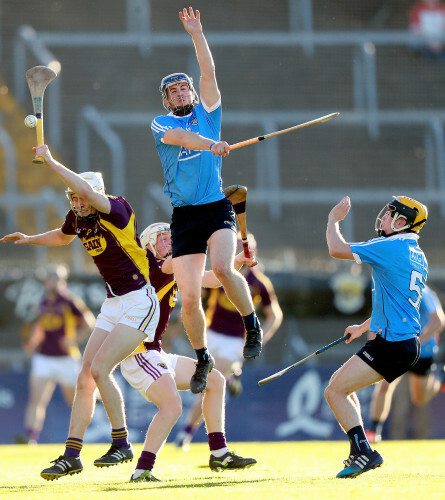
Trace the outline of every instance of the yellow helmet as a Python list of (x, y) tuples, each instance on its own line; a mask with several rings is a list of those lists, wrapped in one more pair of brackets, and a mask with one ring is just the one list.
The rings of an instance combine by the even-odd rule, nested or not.
[[(385, 205), (377, 217), (375, 228), (378, 236), (389, 236), (395, 233), (407, 231), (418, 233), (425, 223), (428, 216), (428, 211), (426, 206), (419, 202), (411, 198), (404, 196), (394, 196), (392, 201)], [(392, 212), (392, 217), (391, 228), (394, 232), (390, 234), (383, 234), (381, 227), (382, 216), (388, 211)], [(401, 218), (405, 219), (405, 225), (398, 228), (395, 227), (395, 222)]]
[(394, 206), (397, 212), (406, 219), (409, 226), (407, 229), (417, 233), (421, 230), (428, 218), (428, 210), (426, 206), (419, 202), (411, 198), (404, 196), (395, 196), (393, 202), (388, 205)]

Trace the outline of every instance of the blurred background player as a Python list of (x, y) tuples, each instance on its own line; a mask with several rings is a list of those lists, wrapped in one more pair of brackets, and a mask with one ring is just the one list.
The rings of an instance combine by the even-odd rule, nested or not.
[[(225, 294), (223, 287), (207, 290), (208, 294), (206, 311), (208, 347), (215, 359), (215, 367), (226, 377), (228, 393), (232, 396), (238, 396), (242, 390), (241, 378), (243, 359), (242, 353), (244, 341), (245, 331), (241, 316)], [(271, 282), (259, 268), (259, 266), (251, 267), (244, 266), (240, 271), (247, 280), (255, 307), (259, 308), (265, 319), (262, 326), (264, 334), (263, 345), (267, 343), (279, 328), (284, 317)], [(200, 397), (188, 412), (185, 427), (178, 432), (175, 441), (177, 446), (187, 450), (192, 439), (202, 422), (202, 408)], [(258, 256), (256, 241), (253, 235), (249, 232), (248, 237), (249, 246)], [(242, 251), (242, 242), (240, 234), (238, 234), (238, 250)]]
[(165, 180), (164, 192), (170, 199), (173, 209), (172, 219), (173, 267), (181, 298), (183, 323), (198, 360), (196, 371), (191, 380), (191, 392), (200, 394), (205, 388), (207, 375), (215, 364), (207, 349), (204, 314), (201, 298), (201, 287), (208, 249), (212, 269), (224, 287), (228, 296), (243, 317), (246, 333), (244, 358), (254, 358), (260, 355), (262, 344), (262, 331), (249, 292), (248, 286), (243, 276), (234, 269), (233, 262), (236, 250), (236, 221), (231, 202), (226, 199), (222, 186), (221, 171), (222, 157), (229, 154), (229, 143), (220, 140), (221, 124), (221, 96), (217, 83), (213, 58), (204, 35), (199, 12), (191, 7), (178, 13), (184, 28), (192, 37), (200, 70), (200, 101), (189, 76), (183, 73), (174, 73), (163, 78), (160, 86), (164, 107), (169, 111), (169, 115), (156, 117), (151, 125), (156, 147), (163, 167)]
[[(160, 305), (160, 319), (153, 342), (144, 342), (126, 359), (121, 364), (121, 371), (126, 380), (149, 401), (154, 403), (160, 410), (153, 418), (147, 432), (144, 447), (130, 481), (158, 481), (151, 472), (154, 466), (157, 456), (176, 422), (182, 412), (182, 405), (178, 390), (188, 390), (190, 386), (190, 379), (195, 367), (196, 362), (190, 358), (166, 353), (162, 349), (162, 338), (167, 328), (172, 310), (175, 306), (177, 293), (177, 285), (173, 274), (171, 237), (169, 224), (161, 222), (148, 226), (141, 234), (141, 243), (146, 249), (150, 267), (150, 281), (156, 289)], [(215, 370), (209, 374), (207, 387), (203, 399), (203, 405), (211, 454), (209, 465), (212, 469), (238, 469), (248, 467), (256, 463), (256, 459), (246, 459), (229, 452), (225, 440), (224, 424), (225, 416), (224, 408), (225, 382), (221, 374)], [(203, 276), (203, 285), (210, 287), (217, 287), (221, 284), (212, 271), (206, 271)], [(254, 262), (254, 251), (250, 260), (242, 252), (235, 258), (235, 264), (238, 268), (244, 263), (248, 264)]]
[[(438, 297), (436, 293), (426, 286), (423, 291), (419, 312), (421, 329), (420, 337), (421, 349), (418, 361), (408, 370), (411, 401), (416, 406), (426, 405), (440, 391), (444, 381), (443, 365), (437, 375), (434, 371), (436, 367), (434, 358), (438, 351), (439, 335), (445, 327), (445, 315)], [(371, 428), (365, 432), (370, 443), (377, 443), (381, 441), (383, 426), (388, 417), (394, 392), (402, 377), (389, 384), (385, 379), (376, 385), (373, 392), (370, 409), (371, 413)]]
[(80, 370), (80, 359), (81, 355), (78, 346), (86, 342), (94, 327), (95, 317), (79, 296), (72, 295), (67, 288), (68, 270), (60, 265), (52, 269), (43, 270), (44, 295), (38, 307), (38, 315), (32, 329), (30, 337), (24, 346), (24, 350), (28, 356), (32, 355), (31, 368), (29, 379), (29, 394), (25, 417), (26, 436), (17, 436), (17, 442), (24, 443), (36, 443), (44, 424), (47, 407), (53, 395), (56, 385), (60, 385), (66, 403), (71, 407), (73, 402), (77, 377)]
[(376, 219), (375, 228), (378, 237), (364, 242), (347, 244), (340, 231), (339, 222), (345, 219), (351, 208), (350, 198), (346, 196), (329, 212), (326, 237), (330, 256), (338, 259), (353, 260), (360, 264), (365, 262), (371, 266), (373, 283), (371, 317), (361, 324), (347, 327), (344, 334), (350, 334), (349, 343), (369, 330), (376, 334), (374, 339), (370, 340), (333, 374), (325, 391), (325, 397), (340, 426), (347, 435), (350, 442), (349, 456), (344, 462), (344, 468), (337, 474), (337, 478), (351, 478), (382, 465), (383, 457), (370, 446), (365, 434), (359, 400), (355, 392), (385, 379), (390, 383), (402, 375), (417, 361), (420, 351), (420, 342), (418, 337), (420, 333), (419, 308), (428, 275), (428, 264), (425, 256), (418, 244), (419, 234), (428, 217), (427, 208), (422, 204), (406, 196), (396, 197), (383, 207)]
[(96, 467), (106, 467), (132, 460), (134, 452), (129, 441), (122, 394), (113, 375), (115, 367), (124, 359), (145, 339), (153, 340), (159, 317), (159, 304), (154, 288), (150, 285), (148, 261), (145, 250), (141, 249), (134, 210), (124, 198), (106, 195), (102, 174), (98, 172), (75, 173), (54, 159), (47, 145), (33, 148), (37, 156), (41, 156), (50, 169), (56, 173), (67, 186), (66, 194), (71, 206), (61, 227), (41, 234), (30, 236), (17, 232), (4, 236), (0, 241), (47, 246), (69, 245), (77, 236), (93, 259), (104, 281), (107, 294), (82, 358), (82, 368), (77, 380), (76, 393), (72, 408), (69, 432), (64, 453), (54, 460), (54, 464), (41, 472), (41, 477), (50, 480), (81, 472), (83, 465), (80, 455), (86, 430), (93, 416), (96, 401), (95, 392), (97, 386), (111, 426), (111, 446), (105, 454), (94, 461)]

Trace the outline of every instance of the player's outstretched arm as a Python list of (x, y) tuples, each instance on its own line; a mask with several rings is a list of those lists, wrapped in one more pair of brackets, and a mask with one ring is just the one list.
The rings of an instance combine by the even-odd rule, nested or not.
[(178, 145), (190, 150), (198, 150), (211, 151), (214, 156), (228, 156), (230, 151), (228, 142), (222, 141), (218, 141), (216, 142), (200, 135), (194, 132), (184, 130), (180, 128), (174, 128), (166, 131), (163, 138), (163, 143), (171, 145)]
[(0, 242), (13, 242), (14, 244), (25, 245), (29, 244), (34, 245), (47, 246), (51, 247), (56, 246), (68, 245), (76, 237), (73, 235), (67, 235), (62, 232), (60, 228), (45, 233), (29, 236), (19, 232), (17, 232), (6, 235), (0, 239)]
[(46, 163), (63, 181), (70, 189), (80, 197), (84, 199), (92, 206), (100, 212), (108, 214), (111, 210), (111, 205), (107, 196), (94, 190), (88, 182), (77, 174), (69, 169), (53, 158), (47, 145), (41, 145), (33, 148), (37, 156), (43, 157)]
[(215, 67), (212, 55), (205, 37), (203, 33), (199, 10), (194, 11), (191, 6), (188, 10), (185, 8), (179, 13), (179, 17), (185, 29), (192, 37), (201, 73), (200, 84), (200, 95), (203, 102), (210, 108), (220, 100), (220, 93), (217, 84), (215, 72)]

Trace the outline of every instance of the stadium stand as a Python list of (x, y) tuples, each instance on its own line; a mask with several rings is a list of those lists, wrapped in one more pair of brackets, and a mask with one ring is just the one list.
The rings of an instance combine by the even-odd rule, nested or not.
[[(250, 224), (265, 252), (272, 257), (277, 249), (276, 241), (285, 240), (287, 247), (296, 249), (297, 255), (310, 247), (323, 259), (326, 255), (322, 230), (315, 230), (296, 215), (301, 211), (301, 203), (289, 201), (284, 209), (277, 210), (256, 201), (254, 190), (269, 185), (269, 175), (279, 188), (307, 190), (326, 187), (339, 197), (347, 188), (378, 189), (395, 182), (403, 173), (407, 190), (423, 190), (431, 195), (441, 181), (436, 160), (428, 160), (434, 153), (424, 136), (431, 126), (417, 123), (409, 117), (381, 127), (370, 137), (367, 115), (361, 120), (325, 125), (280, 138), (273, 146), (260, 145), (233, 153), (224, 164), (225, 183), (244, 182), (251, 188)], [(161, 76), (181, 67), (192, 73), (195, 68), (189, 63), (190, 43), (176, 41), (182, 36), (180, 24), (173, 22), (182, 2), (174, 0), (167, 9), (157, 1), (147, 2), (151, 33), (169, 35), (173, 43), (178, 43), (176, 51), (165, 45), (148, 48), (142, 45), (80, 43), (73, 38), (81, 34), (127, 34), (131, 32), (131, 17), (125, 8), (139, 8), (145, 2), (79, 2), (74, 4), (36, 0), (31, 8), (18, 10), (20, 2), (6, 3), (3, 9), (3, 58), (4, 78), (9, 89), (14, 89), (14, 48), (17, 52), (19, 28), (30, 24), (63, 66), (60, 76), (61, 102), (61, 153), (65, 162), (81, 169), (77, 147), (76, 126), (83, 106), (93, 106), (99, 113), (116, 112), (162, 113), (157, 87)], [(308, 55), (305, 44), (266, 46), (244, 45), (241, 37), (238, 45), (218, 41), (217, 35), (260, 33), (264, 36), (301, 34), (288, 14), (300, 15), (304, 2), (291, 1), (265, 5), (261, 11), (249, 2), (226, 2), (212, 6), (211, 16), (206, 17), (206, 32), (212, 46), (226, 113), (294, 110), (314, 118), (326, 112), (341, 111), (342, 116), (359, 108), (362, 97), (355, 95), (354, 62), (359, 45), (351, 41), (316, 44)], [(404, 41), (397, 45), (377, 40), (374, 46), (377, 81), (376, 103), (378, 111), (441, 110), (443, 73), (435, 62), (421, 60), (413, 55)], [(379, 35), (403, 34), (406, 24), (406, 2), (392, 1), (389, 9), (376, 0), (351, 8), (349, 1), (336, 2), (335, 6), (313, 0), (311, 12), (315, 34), (331, 33), (340, 37), (372, 30)], [(124, 126), (114, 123), (112, 128), (122, 142), (124, 150), (126, 195), (140, 214), (142, 210), (145, 193), (141, 186), (164, 183), (146, 121), (145, 125)], [(92, 127), (89, 133), (89, 164), (103, 170), (110, 187), (112, 177), (110, 150)], [(264, 133), (263, 122), (255, 126), (234, 125), (227, 121), (222, 130), (229, 143)], [(279, 172), (271, 172), (267, 164), (254, 168), (261, 158), (266, 164), (268, 155), (279, 155)], [(323, 222), (330, 203), (319, 202), (319, 207), (310, 208)], [(368, 220), (370, 229), (377, 206), (367, 201)], [(434, 246), (443, 244), (436, 234), (430, 240), (425, 230), (425, 242)], [(231, 20), (229, 32), (226, 21), (232, 9), (237, 15)], [(28, 53), (27, 67), (39, 63)], [(196, 6), (206, 13), (206, 3), (197, 1)], [(314, 240), (300, 237), (301, 232), (314, 235)], [(28, 95), (22, 105), (31, 108)], [(63, 34), (64, 41), (56, 41), (56, 34)], [(356, 214), (355, 225), (360, 226), (362, 221)], [(352, 231), (359, 238), (369, 235)], [(167, 216), (162, 208), (156, 215)], [(277, 122), (276, 127), (291, 125)]]

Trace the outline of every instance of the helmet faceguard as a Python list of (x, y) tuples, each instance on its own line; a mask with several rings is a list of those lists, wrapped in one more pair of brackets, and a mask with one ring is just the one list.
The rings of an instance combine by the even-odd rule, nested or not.
[[(83, 172), (78, 175), (88, 182), (94, 191), (105, 194), (105, 188), (103, 178), (101, 172)], [(76, 209), (72, 200), (72, 195), (75, 194), (69, 187), (64, 191), (69, 201), (71, 210), (72, 210), (78, 219), (89, 222), (95, 222), (97, 219), (97, 213), (84, 216), (79, 215)]]
[[(172, 112), (175, 116), (184, 116), (192, 112), (193, 108), (199, 103), (199, 98), (197, 93), (193, 85), (193, 80), (187, 74), (183, 73), (176, 73), (165, 76), (162, 80), (159, 89), (162, 95), (164, 108), (168, 111)], [(172, 109), (168, 103), (169, 99), (167, 93), (167, 89), (172, 85), (176, 84), (182, 82), (186, 82), (188, 86), (193, 97), (193, 102), (184, 106), (178, 106)]]
[(163, 236), (163, 233), (170, 233), (170, 224), (162, 222), (158, 222), (150, 225), (141, 233), (140, 239), (142, 247), (145, 248), (147, 245), (151, 251), (157, 259), (164, 260), (172, 254), (168, 251), (166, 255), (162, 258), (156, 247), (158, 235), (161, 234), (163, 244), (166, 249), (168, 249)]
[[(409, 197), (401, 196), (394, 196), (393, 200), (384, 206), (376, 218), (375, 229), (378, 236), (383, 236), (387, 237), (399, 232), (413, 232), (418, 233), (425, 223), (428, 216), (428, 211), (426, 206)], [(381, 228), (383, 216), (390, 211), (392, 219), (391, 224), (392, 233), (386, 234)], [(403, 226), (396, 228), (395, 224), (398, 219), (404, 219), (405, 223)]]

